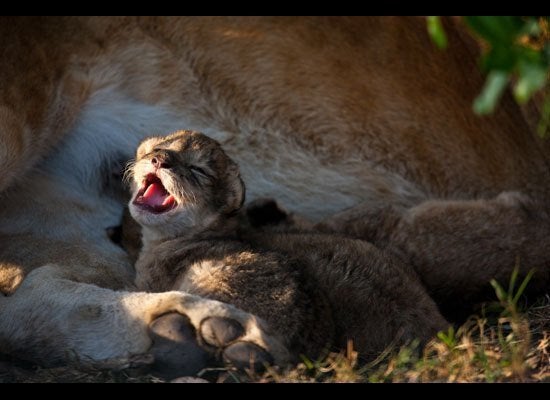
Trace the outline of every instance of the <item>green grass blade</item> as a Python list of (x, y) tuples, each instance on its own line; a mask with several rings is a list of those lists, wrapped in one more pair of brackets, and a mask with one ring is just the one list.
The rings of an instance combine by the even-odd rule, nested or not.
[(512, 300), (513, 304), (516, 305), (519, 299), (525, 290), (528, 284), (535, 272), (535, 270), (531, 269), (523, 280)]

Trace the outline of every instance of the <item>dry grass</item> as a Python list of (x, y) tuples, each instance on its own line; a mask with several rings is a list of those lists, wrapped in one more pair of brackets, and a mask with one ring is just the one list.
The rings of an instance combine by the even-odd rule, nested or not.
[(520, 312), (520, 302), (524, 291), (533, 273), (529, 274), (519, 285), (517, 268), (512, 275), (508, 287), (504, 288), (494, 281), (491, 282), (498, 301), (485, 307), (480, 316), (472, 317), (456, 330), (452, 327), (446, 332), (441, 332), (421, 350), (416, 342), (398, 349), (389, 349), (376, 360), (359, 368), (357, 361), (357, 355), (349, 345), (345, 354), (331, 354), (321, 362), (313, 363), (307, 360), (292, 371), (282, 373), (272, 370), (262, 377), (261, 381), (286, 382), (290, 381), (321, 382), (550, 382), (550, 296), (548, 295), (524, 312)]
[(362, 367), (358, 367), (356, 353), (349, 348), (346, 353), (331, 354), (320, 362), (305, 361), (292, 370), (283, 372), (272, 369), (258, 380), (264, 382), (550, 382), (550, 298), (548, 296), (525, 313), (521, 313), (507, 305), (498, 318), (486, 317), (473, 317), (457, 330), (451, 329), (447, 332), (442, 332), (421, 350), (416, 343), (394, 350), (389, 349), (376, 360)]

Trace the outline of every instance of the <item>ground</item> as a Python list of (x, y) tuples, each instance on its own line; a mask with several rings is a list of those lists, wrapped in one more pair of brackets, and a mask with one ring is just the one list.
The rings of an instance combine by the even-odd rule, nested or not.
[[(351, 342), (346, 352), (329, 354), (318, 361), (305, 359), (292, 369), (283, 370), (272, 368), (261, 374), (234, 371), (230, 368), (211, 369), (202, 371), (195, 377), (183, 377), (176, 380), (182, 382), (489, 382), (550, 382), (550, 294), (541, 299), (524, 311), (519, 310), (518, 299), (501, 297), (499, 302), (488, 306), (482, 316), (474, 316), (455, 331), (442, 332), (421, 351), (415, 344), (398, 349), (389, 349), (376, 360), (365, 366), (359, 367)], [(146, 356), (126, 360), (115, 368), (109, 363), (83, 366), (76, 363), (70, 367), (43, 368), (6, 359), (0, 361), (0, 383), (13, 382), (167, 382), (146, 373), (151, 359)]]

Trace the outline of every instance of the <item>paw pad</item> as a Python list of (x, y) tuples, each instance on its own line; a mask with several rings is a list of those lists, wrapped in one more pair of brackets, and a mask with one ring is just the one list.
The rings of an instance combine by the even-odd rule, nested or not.
[(151, 335), (153, 342), (151, 352), (156, 360), (153, 366), (153, 371), (158, 375), (166, 379), (171, 379), (185, 375), (193, 375), (209, 365), (210, 357), (208, 353), (198, 345), (195, 330), (187, 317), (178, 313), (170, 313), (157, 318), (150, 326)]
[(236, 342), (225, 349), (223, 353), (223, 358), (225, 362), (231, 364), (239, 369), (249, 368), (256, 372), (260, 372), (264, 370), (266, 364), (269, 365), (273, 364), (273, 360), (272, 356), (259, 346), (249, 342)]
[(244, 328), (236, 321), (228, 318), (216, 317), (211, 317), (204, 320), (201, 325), (201, 335), (205, 342), (216, 347), (223, 347), (236, 340), (244, 334)]

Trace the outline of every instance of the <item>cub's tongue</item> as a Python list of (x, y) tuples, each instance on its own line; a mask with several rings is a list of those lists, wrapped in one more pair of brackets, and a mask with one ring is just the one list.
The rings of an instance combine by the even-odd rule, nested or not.
[(142, 202), (152, 207), (162, 206), (163, 203), (168, 194), (164, 188), (160, 183), (155, 182), (150, 184), (145, 192), (143, 193), (142, 198)]
[(174, 197), (168, 193), (160, 183), (155, 182), (150, 184), (145, 192), (143, 193), (141, 201), (144, 204), (156, 209), (163, 208), (173, 205), (175, 201)]
[(177, 205), (176, 199), (166, 190), (159, 178), (158, 178), (153, 174), (149, 174), (146, 178), (143, 184), (147, 188), (141, 189), (133, 202), (133, 204), (149, 212), (158, 213), (162, 213), (170, 210)]

